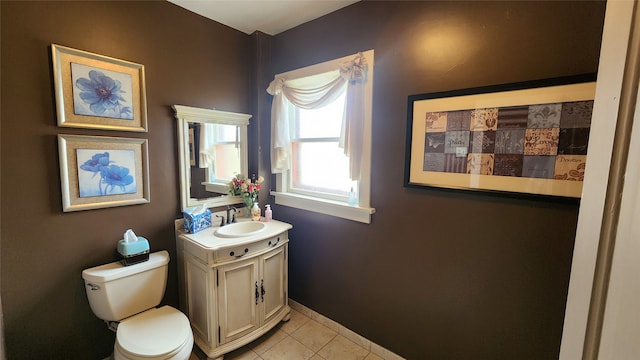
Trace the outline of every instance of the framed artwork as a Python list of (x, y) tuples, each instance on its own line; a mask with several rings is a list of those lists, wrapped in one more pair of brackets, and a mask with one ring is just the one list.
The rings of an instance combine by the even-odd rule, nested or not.
[(58, 138), (63, 211), (67, 212), (146, 203), (150, 202), (149, 190), (148, 147), (146, 139), (77, 135), (61, 135)]
[(434, 187), (519, 193), (577, 198), (581, 197), (595, 89), (595, 75), (576, 76), (409, 96), (405, 176), (405, 187)]
[(58, 126), (143, 132), (147, 132), (147, 116), (144, 66), (138, 64), (53, 44), (51, 46)]

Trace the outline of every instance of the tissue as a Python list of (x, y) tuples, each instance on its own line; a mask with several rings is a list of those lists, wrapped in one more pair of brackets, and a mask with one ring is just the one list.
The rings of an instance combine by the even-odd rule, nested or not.
[(138, 240), (137, 236), (135, 234), (132, 230), (133, 229), (129, 229), (125, 231), (124, 238), (125, 242), (134, 242)]
[(207, 208), (205, 204), (195, 208), (189, 209), (187, 210), (190, 210), (190, 214), (193, 216), (197, 216), (202, 214), (206, 212), (207, 210)]
[(196, 233), (204, 229), (212, 226), (212, 217), (211, 212), (205, 205), (186, 209), (183, 213), (184, 223), (183, 225), (185, 232), (192, 233)]
[(127, 229), (123, 235), (123, 239), (118, 242), (117, 250), (122, 258), (122, 263), (126, 266), (136, 264), (142, 262), (147, 261), (149, 257), (149, 245), (148, 240), (143, 237), (136, 236), (132, 229)]

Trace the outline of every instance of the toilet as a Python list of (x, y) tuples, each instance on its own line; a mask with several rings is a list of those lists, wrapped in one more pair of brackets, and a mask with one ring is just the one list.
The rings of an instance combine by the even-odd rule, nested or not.
[(83, 270), (82, 274), (89, 303), (92, 310), (97, 317), (104, 320), (112, 330), (116, 331), (116, 340), (113, 357), (116, 360), (149, 360), (153, 359), (172, 360), (187, 360), (192, 352), (193, 344), (193, 336), (188, 318), (180, 311), (170, 306), (158, 307), (164, 295), (168, 271), (169, 255), (167, 251), (159, 251), (149, 255), (149, 260), (133, 265), (125, 266), (119, 261)]

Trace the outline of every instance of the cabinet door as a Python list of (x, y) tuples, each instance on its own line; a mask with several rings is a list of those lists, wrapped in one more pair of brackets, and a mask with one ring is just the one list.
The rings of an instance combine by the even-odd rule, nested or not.
[(211, 313), (209, 309), (213, 294), (211, 290), (210, 272), (208, 268), (192, 257), (185, 254), (184, 263), (185, 267), (186, 295), (187, 313), (193, 330), (200, 339), (205, 339), (209, 345), (213, 344), (212, 327), (213, 320), (210, 318)]
[(259, 320), (257, 314), (257, 304), (259, 300), (258, 258), (234, 262), (217, 268), (218, 287), (219, 343), (220, 345), (238, 338), (256, 329), (259, 325)]
[(262, 303), (264, 311), (264, 322), (268, 322), (270, 318), (278, 314), (279, 312), (286, 305), (287, 273), (286, 252), (287, 246), (286, 244), (264, 255), (262, 265), (263, 276), (261, 280), (261, 297), (260, 302)]

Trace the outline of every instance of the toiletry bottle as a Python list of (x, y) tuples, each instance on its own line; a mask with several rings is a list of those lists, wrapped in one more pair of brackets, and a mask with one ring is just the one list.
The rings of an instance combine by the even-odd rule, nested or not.
[(348, 204), (352, 206), (356, 205), (357, 203), (357, 201), (355, 193), (353, 189), (353, 187), (351, 187), (351, 189), (349, 193), (348, 200)]
[(267, 204), (266, 207), (264, 214), (265, 214), (265, 221), (267, 221), (267, 222), (272, 220), (272, 211), (269, 204)]
[(258, 202), (254, 202), (253, 205), (253, 207), (251, 209), (252, 220), (255, 221), (260, 221), (261, 213)]

